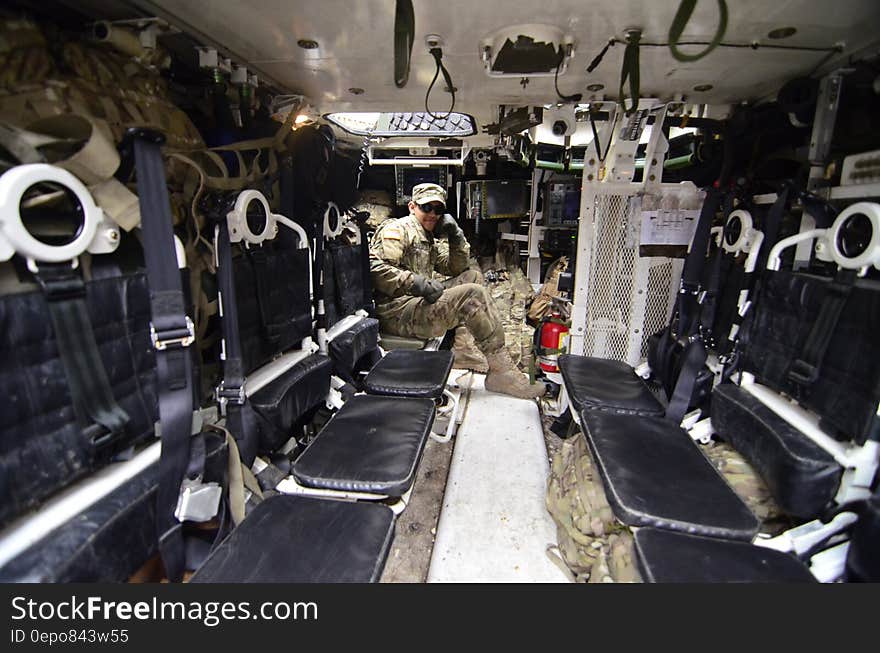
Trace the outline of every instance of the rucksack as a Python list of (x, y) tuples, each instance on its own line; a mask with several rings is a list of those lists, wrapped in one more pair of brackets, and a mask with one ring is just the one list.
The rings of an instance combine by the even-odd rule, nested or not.
[[(557, 526), (557, 551), (576, 582), (635, 582), (640, 579), (633, 563), (632, 536), (629, 530), (615, 519), (605, 496), (602, 484), (588, 452), (584, 436), (578, 435), (563, 441), (561, 449), (553, 456), (545, 500), (545, 504)], [(554, 553), (550, 548), (547, 553), (553, 560)]]

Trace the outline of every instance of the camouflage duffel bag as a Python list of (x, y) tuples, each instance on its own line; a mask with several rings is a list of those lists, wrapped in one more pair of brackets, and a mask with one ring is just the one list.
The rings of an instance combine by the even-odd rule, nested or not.
[(636, 582), (641, 580), (633, 563), (632, 536), (629, 530), (615, 519), (606, 498), (601, 481), (590, 457), (583, 435), (579, 433), (563, 442), (562, 447), (553, 457), (545, 500), (546, 507), (557, 525), (557, 546), (547, 550), (549, 556), (560, 556), (575, 582)]

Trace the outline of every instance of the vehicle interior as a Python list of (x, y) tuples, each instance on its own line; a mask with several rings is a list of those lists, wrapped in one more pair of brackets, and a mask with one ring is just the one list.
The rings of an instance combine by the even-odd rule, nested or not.
[[(369, 583), (589, 583), (880, 582), (880, 149), (880, 5), (876, 1), (630, 0), (511, 2), (172, 0), (10, 0), (0, 11), (0, 381), (7, 398), (0, 416), (0, 582)], [(378, 316), (370, 246), (383, 226), (411, 214), (414, 185), (439, 184), (505, 332), (505, 353), (543, 397), (525, 400), (487, 390), (485, 362), (464, 324), (431, 338), (408, 337)], [(454, 244), (425, 232), (441, 256)]]

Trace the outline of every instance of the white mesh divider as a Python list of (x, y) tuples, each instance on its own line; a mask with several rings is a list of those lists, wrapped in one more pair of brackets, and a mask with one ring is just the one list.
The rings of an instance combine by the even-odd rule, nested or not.
[[(638, 256), (643, 196), (643, 188), (634, 184), (627, 187), (600, 188), (595, 198), (592, 233), (594, 237), (589, 250), (588, 292), (582, 354), (623, 361), (635, 366), (646, 356), (649, 337), (668, 323), (672, 311), (681, 273), (682, 259)], [(683, 208), (700, 200), (692, 184), (664, 184), (659, 187), (660, 195), (649, 198), (653, 204), (667, 198)]]

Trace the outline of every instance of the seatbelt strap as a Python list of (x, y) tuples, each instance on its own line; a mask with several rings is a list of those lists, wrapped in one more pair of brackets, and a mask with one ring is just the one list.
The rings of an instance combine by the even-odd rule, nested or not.
[(226, 221), (222, 219), (218, 224), (216, 234), (217, 274), (221, 311), (221, 327), (223, 338), (223, 378), (216, 392), (221, 415), (225, 415), (227, 427), (237, 441), (242, 460), (249, 466), (257, 454), (256, 435), (248, 422), (245, 392), (244, 390), (245, 374), (240, 338), (240, 334), (234, 280), (231, 246)]
[(373, 287), (370, 266), (369, 248), (370, 242), (366, 220), (358, 220), (357, 225), (361, 235), (361, 241), (360, 246), (363, 292), (362, 307), (373, 307)]
[(701, 282), (701, 275), (705, 260), (712, 226), (721, 198), (721, 192), (710, 188), (703, 203), (692, 241), (691, 248), (684, 261), (679, 294), (677, 302), (678, 326), (676, 335), (684, 337), (690, 336), (696, 329), (697, 323), (695, 317), (697, 306), (697, 295)]
[(100, 432), (91, 437), (93, 445), (99, 450), (111, 444), (123, 433), (129, 417), (116, 401), (100, 355), (85, 300), (86, 293), (85, 284), (78, 271), (73, 269), (70, 263), (58, 264), (41, 264), (35, 276), (41, 287), (47, 302), (53, 329), (72, 400), (78, 418), (85, 423), (91, 422), (101, 427)]
[(159, 393), (159, 411), (161, 427), (161, 451), (156, 520), (160, 552), (168, 579), (173, 582), (181, 580), (185, 565), (185, 552), (181, 521), (176, 516), (182, 481), (189, 464), (190, 446), (189, 442), (193, 424), (192, 362), (189, 347), (194, 342), (194, 326), (187, 314), (177, 258), (164, 166), (160, 148), (165, 139), (158, 131), (137, 128), (128, 130), (127, 136), (133, 143), (145, 260), (149, 282), (152, 315), (151, 337), (155, 351)]
[(819, 315), (814, 323), (797, 359), (793, 361), (787, 373), (788, 379), (802, 387), (811, 385), (818, 379), (821, 365), (843, 309), (850, 295), (858, 273), (853, 270), (841, 270), (829, 286), (821, 306)]
[(264, 337), (272, 349), (275, 349), (280, 339), (283, 329), (283, 324), (273, 320), (273, 317), (279, 312), (274, 310), (271, 299), (270, 287), (274, 281), (270, 278), (267, 255), (264, 247), (245, 248), (246, 255), (253, 271), (258, 305)]
[(723, 258), (725, 253), (723, 247), (726, 234), (726, 226), (727, 218), (733, 210), (733, 195), (729, 194), (725, 196), (723, 213), (724, 217), (720, 241), (712, 257), (709, 273), (702, 296), (699, 324), (701, 338), (709, 349), (715, 349), (714, 334), (714, 326), (717, 313), (718, 303), (721, 284), (721, 270)]
[(787, 204), (790, 191), (790, 187), (787, 183), (779, 192), (776, 200), (769, 210), (763, 225), (764, 238), (762, 244), (761, 250), (758, 256), (755, 269), (755, 275), (762, 275), (766, 266), (770, 251), (777, 242), (783, 215)]
[(691, 403), (698, 373), (705, 363), (707, 356), (705, 346), (701, 340), (697, 339), (686, 344), (682, 355), (683, 360), (673, 393), (665, 413), (665, 418), (679, 425)]

